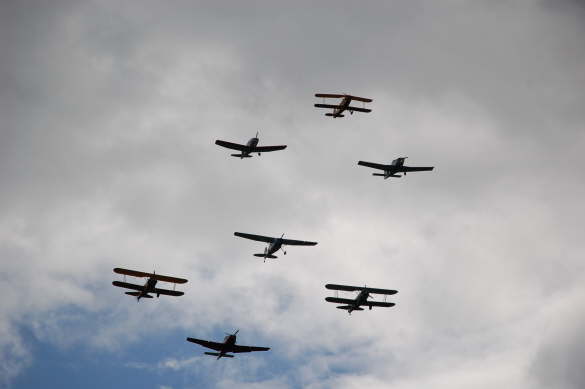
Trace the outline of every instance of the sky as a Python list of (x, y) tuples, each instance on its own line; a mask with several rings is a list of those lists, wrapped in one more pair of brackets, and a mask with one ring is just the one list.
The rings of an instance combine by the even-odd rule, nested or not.
[[(449, 388), (580, 389), (585, 387), (585, 244), (583, 239), (585, 143), (585, 3), (575, 0), (321, 1), (232, 1), (6, 1), (0, 4), (0, 388), (19, 389), (50, 385), (65, 388), (135, 387), (160, 389), (217, 388)], [(136, 301), (111, 285), (114, 266), (187, 278), (184, 297)], [(394, 307), (348, 314), (325, 302), (327, 282), (397, 289)], [(333, 120), (314, 107), (316, 92), (352, 94), (372, 98), (371, 112)], [(185, 341), (186, 336), (219, 341), (238, 328), (238, 344), (272, 347), (270, 351), (219, 360), (203, 355), (203, 348)], [(289, 247), (287, 255), (265, 262), (251, 255), (264, 249), (262, 244), (233, 237), (233, 231), (318, 241), (316, 247)], [(410, 165), (435, 166), (435, 170), (384, 181), (356, 163), (360, 160), (385, 163), (403, 155)], [(260, 144), (288, 144), (288, 149), (240, 161), (213, 143), (216, 139), (244, 143), (259, 130)]]

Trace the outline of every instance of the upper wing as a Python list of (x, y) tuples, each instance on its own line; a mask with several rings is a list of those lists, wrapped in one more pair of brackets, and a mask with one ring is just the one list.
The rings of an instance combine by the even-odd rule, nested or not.
[(284, 145), (279, 145), (277, 146), (258, 146), (251, 150), (251, 152), (268, 152), (282, 150), (286, 148), (288, 146)]
[(314, 95), (316, 96), (314, 97), (323, 98), (341, 98), (346, 96), (342, 94), (330, 94), (318, 93)]
[(247, 145), (238, 144), (221, 140), (216, 140), (215, 143), (217, 145), (231, 149), (237, 150), (240, 151), (244, 151), (248, 149)]
[(274, 238), (265, 236), (250, 234), (246, 233), (234, 232), (234, 235), (240, 237), (253, 240), (258, 241), (269, 243), (271, 243), (276, 239)]
[(363, 112), (367, 113), (371, 112), (371, 109), (364, 108), (358, 107), (354, 107), (350, 106), (346, 108), (348, 109), (346, 110), (352, 111)]
[(366, 287), (361, 289), (368, 291), (366, 292), (377, 294), (392, 295), (398, 293), (398, 291), (394, 290), (385, 289), (373, 288)]
[(152, 275), (151, 273), (147, 273), (138, 271), (120, 268), (114, 268), (113, 270), (115, 273), (132, 276), (137, 277), (151, 277)]
[(355, 96), (349, 96), (351, 99), (352, 100), (358, 101), (366, 103), (369, 103), (373, 101), (372, 99), (366, 98)]
[(359, 161), (358, 164), (359, 165), (377, 169), (386, 170), (390, 169), (392, 166), (393, 165), (388, 165), (373, 163), (371, 162)]
[(190, 342), (198, 344), (204, 347), (219, 351), (223, 347), (224, 343), (220, 343), (192, 338), (189, 337), (185, 339)]
[(395, 306), (395, 303), (387, 302), (383, 302), (371, 301), (371, 300), (366, 303), (368, 304), (362, 304), (364, 305), (382, 307), (390, 307)]
[(259, 351), (267, 351), (271, 349), (268, 347), (245, 346), (239, 345), (234, 345), (231, 351), (231, 352), (236, 353), (250, 352)]
[(282, 243), (286, 245), (291, 245), (308, 246), (312, 246), (317, 245), (317, 242), (306, 241), (287, 239), (282, 239)]
[(328, 289), (335, 290), (349, 291), (351, 292), (356, 291), (360, 291), (364, 289), (364, 287), (354, 286), (345, 285), (333, 284), (327, 284), (324, 286)]
[(403, 166), (403, 171), (407, 172), (426, 171), (431, 171), (435, 168), (433, 167), (411, 167)]
[(335, 297), (327, 297), (326, 296), (325, 301), (334, 303), (345, 304), (351, 304), (355, 303), (355, 300), (343, 298)]
[(171, 290), (155, 288), (154, 289), (153, 293), (164, 295), (175, 296), (180, 296), (184, 295), (184, 292), (180, 291)]
[(145, 288), (141, 285), (137, 285), (119, 281), (114, 281), (111, 283), (115, 286), (125, 288), (142, 291)]
[(340, 108), (339, 105), (323, 104), (314, 104), (315, 107), (320, 108), (327, 108), (336, 109)]
[(155, 274), (150, 275), (159, 281), (169, 282), (179, 284), (183, 284), (189, 282), (187, 281), (189, 280), (180, 278), (167, 276)]

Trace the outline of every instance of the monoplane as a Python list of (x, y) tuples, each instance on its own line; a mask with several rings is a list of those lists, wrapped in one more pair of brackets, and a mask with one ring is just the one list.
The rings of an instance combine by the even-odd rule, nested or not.
[(257, 253), (253, 256), (264, 258), (265, 263), (267, 258), (274, 259), (278, 257), (273, 254), (280, 250), (284, 251), (283, 252), (286, 256), (286, 252), (282, 246), (288, 245), (303, 246), (312, 246), (317, 245), (317, 242), (303, 241), (300, 240), (284, 239), (284, 234), (278, 238), (244, 233), (238, 232), (233, 233), (235, 236), (252, 240), (268, 243), (268, 246), (266, 246), (263, 253)]
[(239, 157), (240, 159), (252, 157), (251, 153), (258, 153), (258, 156), (260, 156), (262, 152), (269, 152), (281, 150), (285, 149), (288, 146), (284, 145), (270, 146), (258, 146), (259, 141), (258, 132), (257, 132), (255, 137), (251, 138), (246, 144), (239, 144), (225, 141), (221, 140), (216, 140), (215, 144), (223, 147), (240, 151), (240, 154), (230, 154), (234, 157)]
[(373, 173), (372, 176), (381, 176), (385, 179), (392, 177), (403, 177), (396, 173), (404, 173), (405, 176), (407, 172), (428, 171), (432, 171), (435, 167), (413, 167), (405, 166), (404, 162), (407, 157), (401, 157), (392, 161), (390, 165), (381, 164), (369, 162), (361, 161), (358, 162), (358, 165), (364, 166), (376, 169), (383, 170), (385, 173)]
[[(354, 111), (368, 113), (372, 110), (365, 108), (365, 103), (369, 103), (373, 101), (372, 99), (360, 97), (344, 94), (331, 94), (317, 93), (314, 97), (323, 98), (341, 98), (339, 104), (331, 105), (333, 104), (314, 104), (315, 107), (320, 108), (328, 108), (333, 109), (333, 112), (324, 114), (328, 116), (335, 118), (340, 117), (344, 117), (343, 112), (348, 110), (352, 115)], [(352, 101), (358, 101), (364, 103), (362, 107), (356, 107), (350, 105)]]
[(385, 301), (387, 295), (392, 295), (398, 292), (395, 290), (383, 289), (375, 288), (343, 285), (333, 284), (328, 284), (324, 286), (331, 290), (353, 292), (359, 292), (354, 299), (340, 298), (337, 295), (337, 291), (335, 297), (329, 297), (325, 298), (326, 301), (331, 303), (344, 304), (346, 305), (336, 306), (337, 309), (347, 310), (350, 315), (352, 311), (356, 310), (360, 311), (364, 310), (361, 306), (368, 306), (370, 310), (374, 307), (391, 307), (395, 305), (394, 303), (383, 301), (384, 302), (368, 300), (371, 294), (381, 294), (385, 295)]
[(235, 356), (227, 353), (241, 353), (259, 351), (267, 351), (271, 349), (267, 347), (246, 346), (236, 345), (236, 338), (239, 331), (238, 329), (232, 334), (226, 334), (223, 343), (209, 341), (188, 337), (186, 340), (190, 342), (198, 344), (204, 347), (218, 351), (219, 352), (204, 352), (205, 355), (217, 356), (217, 360), (223, 357), (232, 358)]
[[(120, 281), (112, 281), (113, 286), (136, 290), (132, 292), (125, 292), (125, 294), (137, 297), (138, 302), (142, 298), (152, 298), (151, 293), (156, 294), (157, 298), (161, 295), (178, 296), (182, 296), (185, 292), (180, 291), (164, 289), (156, 288), (157, 281), (161, 281), (176, 284), (183, 284), (189, 281), (185, 279), (161, 275), (154, 273), (148, 273), (132, 270), (120, 268), (115, 268), (112, 270), (116, 273), (124, 275), (124, 282)], [(144, 278), (148, 278), (146, 282), (143, 285), (133, 284), (125, 282), (126, 276), (130, 276)]]

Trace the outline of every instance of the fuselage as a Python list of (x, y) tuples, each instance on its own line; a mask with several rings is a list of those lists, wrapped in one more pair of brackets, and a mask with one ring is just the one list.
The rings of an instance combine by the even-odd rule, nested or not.
[(275, 253), (282, 248), (282, 238), (277, 238), (271, 243), (269, 245), (266, 251), (266, 255), (271, 255)]
[(248, 150), (244, 150), (241, 152), (243, 156), (249, 156), (250, 152), (254, 149), (255, 149), (259, 142), (259, 138), (255, 137), (253, 137), (246, 143), (247, 149)]
[(231, 351), (236, 342), (236, 335), (232, 334), (225, 336), (222, 348), (219, 350), (219, 354), (217, 359), (219, 359), (227, 353)]
[(150, 277), (146, 282), (143, 287), (143, 289), (137, 297), (138, 301), (141, 297), (148, 295), (150, 293), (154, 292), (155, 287), (157, 283), (157, 279)]
[(359, 309), (361, 305), (367, 305), (367, 300), (369, 296), (369, 292), (365, 291), (367, 290), (362, 290), (357, 296), (350, 308), (349, 307), (348, 311), (351, 315), (352, 310)]
[(341, 101), (339, 105), (339, 108), (334, 109), (333, 116), (334, 117), (339, 117), (349, 106), (351, 102), (351, 97), (347, 96), (344, 96)]

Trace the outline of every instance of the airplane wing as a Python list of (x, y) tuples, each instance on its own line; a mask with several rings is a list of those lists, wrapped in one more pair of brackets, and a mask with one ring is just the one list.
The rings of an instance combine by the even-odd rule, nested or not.
[(368, 300), (367, 304), (361, 304), (365, 306), (380, 307), (390, 307), (395, 306), (395, 303), (387, 302), (369, 301)]
[(371, 109), (364, 108), (358, 107), (354, 107), (350, 106), (346, 108), (348, 109), (346, 110), (352, 111), (363, 112), (367, 113), (371, 112)]
[(150, 273), (142, 272), (138, 271), (120, 268), (114, 268), (113, 270), (115, 273), (125, 275), (137, 277), (150, 277), (153, 275)]
[(138, 285), (124, 282), (118, 281), (114, 281), (113, 280), (112, 285), (119, 287), (136, 290), (141, 291), (145, 288), (141, 285)]
[(392, 295), (398, 293), (398, 291), (394, 290), (385, 289), (373, 288), (366, 287), (361, 289), (368, 291), (366, 292), (377, 294)]
[(359, 165), (368, 167), (376, 169), (387, 170), (392, 168), (392, 165), (388, 165), (373, 163), (371, 162), (359, 161), (358, 164)]
[(239, 237), (262, 242), (271, 243), (275, 240), (275, 238), (245, 233), (235, 232), (234, 231), (234, 235)]
[(217, 351), (221, 350), (224, 345), (223, 343), (214, 342), (210, 341), (202, 340), (189, 337), (185, 339), (190, 342), (198, 344), (204, 347), (212, 349)]
[(325, 301), (333, 303), (344, 304), (354, 304), (355, 302), (355, 300), (343, 298), (335, 297), (328, 297), (324, 299), (326, 300)]
[(180, 296), (184, 295), (184, 292), (180, 291), (171, 290), (155, 288), (153, 292), (152, 293), (163, 295), (176, 296)]
[(282, 242), (285, 245), (289, 245), (308, 246), (312, 246), (317, 245), (317, 242), (306, 241), (287, 239), (283, 239)]
[(314, 104), (315, 107), (320, 108), (326, 108), (337, 109), (341, 107), (339, 105), (323, 104)]
[(247, 145), (238, 144), (221, 140), (217, 140), (216, 139), (215, 144), (223, 147), (240, 151), (244, 151), (248, 149)]
[(364, 287), (352, 286), (347, 285), (331, 284), (326, 284), (325, 286), (327, 289), (334, 290), (348, 291), (351, 292), (356, 291), (360, 291), (364, 289)]
[(252, 352), (257, 351), (267, 351), (271, 349), (268, 347), (245, 346), (239, 345), (234, 345), (231, 351), (231, 352), (236, 353)]
[(351, 99), (352, 100), (358, 101), (366, 103), (369, 103), (373, 101), (372, 99), (366, 98), (355, 96), (349, 96)]
[(402, 168), (404, 172), (408, 172), (425, 171), (431, 171), (435, 168), (433, 167), (413, 167), (403, 166)]
[(288, 146), (284, 145), (279, 145), (277, 146), (258, 146), (251, 150), (251, 152), (268, 152), (282, 150), (286, 148)]
[(314, 97), (323, 98), (341, 98), (346, 96), (342, 94), (328, 94), (318, 93), (314, 95), (316, 96)]
[(159, 281), (169, 282), (177, 284), (183, 284), (189, 282), (187, 281), (189, 280), (180, 278), (167, 276), (156, 274), (152, 274), (151, 276)]

